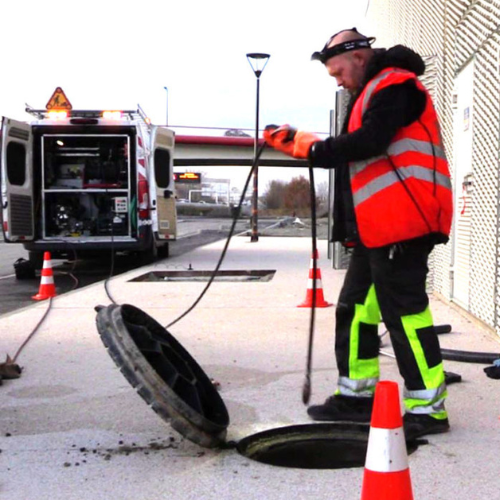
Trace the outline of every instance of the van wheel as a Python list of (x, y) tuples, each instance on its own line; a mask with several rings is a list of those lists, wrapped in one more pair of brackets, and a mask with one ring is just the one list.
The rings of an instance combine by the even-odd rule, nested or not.
[(154, 239), (151, 239), (151, 242), (148, 248), (143, 252), (141, 252), (140, 257), (140, 264), (144, 266), (144, 265), (148, 265), (153, 263), (157, 260), (158, 256), (158, 250), (155, 243)]
[(158, 258), (163, 259), (165, 259), (169, 257), (169, 244), (167, 243), (163, 244), (165, 245), (160, 246), (157, 248), (157, 252)]
[(38, 251), (29, 251), (28, 253), (29, 259), (29, 261), (35, 270), (41, 270), (43, 266), (44, 254), (44, 252)]

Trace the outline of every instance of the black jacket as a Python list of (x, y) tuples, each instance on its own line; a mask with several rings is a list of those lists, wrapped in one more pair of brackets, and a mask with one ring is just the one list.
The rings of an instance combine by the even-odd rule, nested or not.
[(362, 126), (353, 133), (347, 133), (347, 127), (354, 103), (368, 82), (382, 70), (388, 67), (397, 67), (414, 72), (418, 77), (424, 73), (425, 65), (421, 57), (409, 48), (398, 45), (390, 49), (377, 49), (368, 65), (364, 80), (356, 93), (351, 97), (341, 134), (337, 137), (331, 137), (316, 144), (311, 150), (309, 160), (316, 167), (335, 168), (333, 228), (332, 241), (339, 241), (348, 245), (358, 240), (350, 182), (348, 162), (368, 159), (385, 153), (389, 145), (399, 129), (417, 120), (425, 109), (426, 96), (412, 81), (388, 87), (375, 94), (363, 116)]

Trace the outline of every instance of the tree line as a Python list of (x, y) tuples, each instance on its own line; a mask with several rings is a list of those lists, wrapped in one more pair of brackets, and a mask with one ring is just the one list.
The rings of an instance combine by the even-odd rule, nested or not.
[[(310, 210), (311, 204), (310, 185), (310, 181), (303, 176), (293, 178), (288, 182), (281, 180), (273, 180), (269, 182), (261, 198), (267, 209), (271, 210), (284, 209), (295, 212), (301, 211), (306, 209)], [(315, 184), (316, 203), (316, 207), (326, 204), (328, 197), (328, 190), (327, 183), (323, 182), (316, 186)]]

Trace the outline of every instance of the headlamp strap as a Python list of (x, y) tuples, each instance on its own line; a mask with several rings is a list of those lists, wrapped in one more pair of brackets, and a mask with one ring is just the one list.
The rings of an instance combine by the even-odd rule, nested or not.
[(333, 57), (349, 51), (358, 49), (369, 48), (376, 38), (370, 37), (366, 38), (348, 41), (337, 44), (329, 48), (324, 47), (321, 52), (314, 52), (311, 57), (312, 60), (320, 60), (324, 65), (327, 60)]

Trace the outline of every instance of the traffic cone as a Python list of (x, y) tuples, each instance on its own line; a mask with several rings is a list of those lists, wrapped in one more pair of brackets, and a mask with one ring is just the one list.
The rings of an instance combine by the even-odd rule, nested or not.
[(56, 296), (56, 293), (53, 275), (51, 259), (50, 252), (45, 252), (44, 255), (43, 267), (41, 273), (41, 282), (38, 294), (31, 297), (35, 300), (45, 300), (52, 297)]
[(408, 463), (407, 451), (400, 406), (398, 384), (391, 381), (381, 381), (376, 385), (374, 403), (369, 434), (361, 496), (361, 500), (413, 500), (413, 496)]
[(306, 297), (303, 303), (300, 304), (296, 307), (301, 307), (308, 308), (312, 307), (313, 295), (313, 280), (317, 281), (316, 282), (316, 300), (315, 307), (320, 308), (328, 307), (333, 304), (326, 302), (324, 298), (322, 285), (321, 278), (321, 273), (320, 269), (316, 266), (316, 276), (314, 276), (314, 259), (318, 260), (318, 251), (316, 250), (315, 254), (313, 253), (310, 266), (309, 273), (308, 287), (307, 288)]

